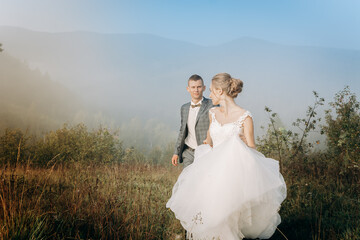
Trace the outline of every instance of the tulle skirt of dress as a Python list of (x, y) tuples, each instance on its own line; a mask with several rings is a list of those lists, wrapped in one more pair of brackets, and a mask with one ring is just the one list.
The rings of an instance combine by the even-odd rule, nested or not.
[(247, 238), (255, 238), (266, 239), (271, 237), (281, 221), (278, 211), (282, 202), (286, 196), (286, 186), (283, 178), (279, 171), (279, 164), (276, 160), (269, 158), (249, 147), (237, 136), (233, 136), (212, 149), (209, 145), (201, 145), (196, 149), (194, 163), (183, 170), (173, 188), (172, 195), (166, 206), (174, 212), (176, 217), (187, 231), (189, 239), (216, 239), (229, 240)]

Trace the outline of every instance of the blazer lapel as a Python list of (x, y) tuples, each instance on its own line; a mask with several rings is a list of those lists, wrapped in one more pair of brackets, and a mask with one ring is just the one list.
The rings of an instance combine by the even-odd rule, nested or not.
[(198, 113), (197, 116), (195, 125), (198, 123), (200, 116), (207, 108), (209, 101), (208, 99), (204, 98), (201, 105)]
[(190, 108), (191, 103), (188, 103), (186, 106), (186, 110), (185, 110), (184, 114), (183, 118), (184, 116), (185, 125), (187, 123), (189, 114)]

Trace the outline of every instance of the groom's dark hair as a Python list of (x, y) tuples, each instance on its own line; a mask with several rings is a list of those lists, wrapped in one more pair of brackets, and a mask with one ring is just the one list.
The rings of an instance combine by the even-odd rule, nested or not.
[(190, 77), (188, 81), (188, 83), (191, 81), (196, 81), (201, 80), (202, 81), (202, 85), (204, 85), (204, 82), (202, 78), (200, 78), (202, 77), (196, 74), (195, 74), (191, 76)]

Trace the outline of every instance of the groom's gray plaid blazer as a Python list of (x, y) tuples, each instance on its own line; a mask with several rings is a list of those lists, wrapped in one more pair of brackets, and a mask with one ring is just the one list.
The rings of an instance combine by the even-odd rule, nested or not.
[[(213, 107), (212, 101), (204, 97), (196, 119), (195, 129), (197, 144), (201, 145), (206, 138), (209, 127), (209, 109)], [(182, 163), (182, 153), (184, 149), (185, 142), (188, 132), (187, 124), (190, 106), (191, 102), (184, 104), (181, 108), (181, 125), (178, 138), (175, 146), (175, 150), (174, 154), (179, 155), (179, 162)]]

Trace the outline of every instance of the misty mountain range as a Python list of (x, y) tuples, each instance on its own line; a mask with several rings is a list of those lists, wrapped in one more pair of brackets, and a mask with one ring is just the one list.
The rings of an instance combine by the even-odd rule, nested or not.
[[(3, 45), (4, 53), (24, 61), (32, 68), (38, 69), (49, 76), (51, 80), (66, 87), (81, 101), (84, 107), (98, 111), (99, 109), (116, 123), (123, 123), (135, 118), (156, 121), (174, 136), (179, 126), (179, 110), (181, 105), (190, 100), (186, 88), (188, 77), (196, 72), (204, 78), (206, 86), (209, 87), (212, 76), (220, 72), (228, 72), (234, 77), (242, 79), (244, 83), (243, 91), (235, 101), (253, 113), (256, 133), (260, 132), (259, 127), (268, 123), (263, 107), (268, 106), (278, 113), (283, 123), (288, 126), (298, 117), (304, 116), (307, 108), (313, 101), (312, 91), (315, 90), (328, 101), (332, 101), (334, 94), (342, 89), (345, 85), (349, 85), (351, 90), (359, 95), (360, 91), (360, 51), (352, 50), (282, 45), (262, 40), (244, 37), (221, 45), (206, 47), (146, 34), (105, 34), (84, 32), (51, 33), (31, 31), (19, 28), (1, 26), (0, 31), (0, 41)], [(204, 96), (209, 96), (208, 89)]]

